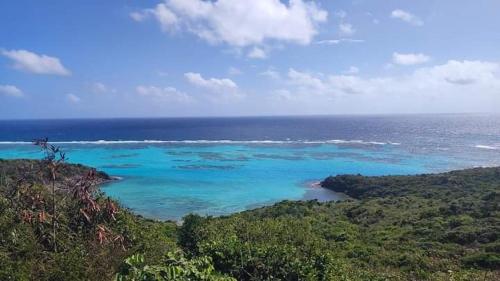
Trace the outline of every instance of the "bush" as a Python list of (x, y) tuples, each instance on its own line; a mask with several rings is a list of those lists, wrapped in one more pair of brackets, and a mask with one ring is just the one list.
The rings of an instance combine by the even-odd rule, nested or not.
[(186, 259), (181, 252), (170, 252), (166, 254), (164, 262), (159, 265), (146, 265), (143, 255), (137, 254), (126, 259), (122, 265), (120, 270), (116, 275), (114, 280), (119, 281), (134, 281), (138, 280), (145, 281), (166, 281), (170, 280), (181, 281), (190, 281), (194, 280), (201, 281), (236, 281), (235, 279), (216, 273), (212, 264), (211, 258), (207, 257), (198, 257), (194, 259)]

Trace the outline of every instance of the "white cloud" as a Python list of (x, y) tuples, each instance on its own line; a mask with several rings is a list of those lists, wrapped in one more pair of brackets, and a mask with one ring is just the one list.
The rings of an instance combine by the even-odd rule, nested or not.
[(277, 0), (218, 0), (214, 1), (192, 0), (167, 0), (163, 3), (159, 4), (153, 9), (147, 9), (139, 12), (135, 12), (130, 15), (135, 21), (141, 21), (148, 17), (153, 16), (160, 24), (163, 30), (169, 30), (178, 29), (187, 31), (212, 44), (218, 44), (223, 43), (231, 46), (242, 47), (261, 45), (267, 41), (282, 41), (303, 44), (309, 44), (317, 33), (317, 26), (321, 23), (326, 22), (328, 13), (322, 9), (313, 1), (291, 0), (287, 4)]
[(405, 54), (394, 52), (396, 53), (393, 53), (392, 61), (394, 64), (403, 65), (413, 65), (422, 64), (428, 62), (430, 59), (430, 57), (424, 54), (420, 53), (413, 53)]
[(431, 82), (436, 81), (453, 86), (467, 86), (482, 87), (486, 88), (490, 87), (486, 92), (499, 91), (500, 81), (500, 63), (477, 61), (464, 61), (450, 60), (445, 64), (427, 68), (422, 68), (415, 71), (414, 75), (415, 81), (427, 79)]
[(296, 86), (300, 92), (310, 92), (311, 94), (316, 93), (323, 93), (328, 91), (327, 86), (322, 79), (322, 78), (309, 73), (297, 71), (291, 68), (288, 72), (288, 82), (292, 85)]
[(259, 73), (261, 75), (269, 78), (275, 80), (280, 80), (281, 78), (281, 77), (280, 73), (272, 68), (268, 68), (266, 71)]
[(347, 70), (344, 71), (345, 74), (358, 74), (359, 72), (359, 68), (354, 66), (350, 66)]
[(7, 96), (14, 97), (23, 97), (24, 95), (24, 94), (20, 89), (15, 86), (11, 85), (0, 85), (0, 94)]
[(62, 64), (58, 58), (45, 55), (39, 55), (35, 53), (25, 50), (2, 50), (1, 54), (9, 58), (14, 61), (13, 67), (19, 70), (39, 74), (49, 74), (65, 76), (70, 75), (70, 71), (65, 68)]
[(399, 19), (412, 25), (417, 26), (422, 26), (425, 24), (424, 23), (421, 19), (414, 15), (406, 11), (399, 9), (397, 9), (392, 11), (391, 16), (392, 18)]
[(271, 92), (271, 100), (278, 101), (278, 102), (283, 101), (289, 101), (294, 99), (295, 98), (293, 94), (288, 90), (284, 89), (279, 89)]
[(110, 88), (103, 83), (99, 82), (96, 82), (91, 85), (91, 90), (95, 93), (102, 93), (100, 94), (109, 93), (115, 93), (116, 91), (116, 89)]
[(130, 16), (134, 21), (141, 22), (151, 17), (158, 21), (163, 31), (171, 31), (177, 28), (178, 21), (178, 17), (169, 9), (165, 3), (159, 3), (155, 8), (151, 9), (145, 9), (141, 11), (135, 12), (130, 13)]
[(471, 95), (480, 92), (485, 94), (500, 95), (500, 64), (492, 62), (472, 61), (461, 61), (451, 60), (444, 64), (416, 69), (412, 74), (399, 76), (366, 78), (350, 75), (324, 75), (298, 71), (291, 68), (288, 73), (288, 83), (293, 86), (296, 92), (317, 95), (332, 95), (336, 96), (354, 94), (376, 95), (380, 96), (392, 94), (417, 96), (422, 95), (438, 96), (444, 94), (467, 94)]
[(339, 34), (341, 37), (346, 36), (350, 36), (354, 35), (356, 31), (354, 28), (352, 24), (345, 22), (346, 16), (347, 18), (347, 14), (344, 10), (340, 10), (335, 13), (336, 18), (337, 17), (340, 18), (340, 22), (338, 27), (339, 29)]
[(279, 102), (280, 108), (288, 108), (297, 112), (336, 113), (363, 113), (444, 112), (462, 112), (499, 111), (495, 106), (500, 100), (500, 63), (480, 61), (463, 61), (451, 60), (445, 63), (429, 67), (421, 67), (406, 75), (382, 76), (366, 78), (355, 75), (336, 74), (330, 75), (300, 71), (290, 68), (282, 88), (270, 92), (270, 102)]
[(199, 73), (188, 72), (184, 74), (187, 81), (191, 84), (203, 90), (198, 93), (200, 98), (205, 100), (211, 103), (218, 104), (233, 104), (242, 100), (247, 96), (238, 86), (233, 80), (226, 78), (205, 78)]
[(197, 73), (189, 72), (184, 74), (185, 78), (192, 84), (197, 86), (203, 88), (216, 92), (237, 92), (238, 88), (237, 84), (230, 79), (226, 78), (221, 79), (215, 78), (211, 78), (207, 79), (203, 78), (201, 74)]
[(171, 87), (167, 87), (163, 88), (152, 86), (141, 86), (136, 86), (136, 91), (138, 95), (162, 99), (176, 102), (185, 103), (192, 102), (193, 98), (186, 94), (177, 90), (176, 88)]
[(97, 82), (95, 83), (94, 83), (92, 87), (95, 92), (99, 92), (102, 93), (107, 92), (108, 89), (107, 88), (103, 83)]
[(248, 54), (247, 56), (250, 58), (259, 59), (263, 59), (267, 58), (267, 53), (263, 49), (258, 47), (254, 47)]
[(129, 14), (131, 18), (135, 21), (140, 22), (146, 20), (149, 15), (150, 14), (146, 12), (146, 9), (145, 11), (135, 12), (133, 12)]
[(364, 43), (365, 41), (366, 40), (358, 39), (341, 38), (339, 39), (328, 39), (322, 40), (315, 42), (315, 44), (324, 45), (337, 45), (343, 43)]
[(71, 103), (74, 103), (75, 104), (80, 102), (81, 100), (81, 98), (76, 95), (70, 93), (66, 95), (66, 99)]
[(339, 32), (341, 36), (350, 36), (354, 35), (356, 31), (351, 24), (347, 23), (340, 23), (339, 28)]

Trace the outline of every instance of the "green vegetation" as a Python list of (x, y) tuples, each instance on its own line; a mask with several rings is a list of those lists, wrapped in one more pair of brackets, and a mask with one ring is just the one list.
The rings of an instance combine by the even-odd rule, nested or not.
[(329, 177), (321, 183), (324, 187), (350, 195), (352, 199), (341, 202), (318, 203), (314, 201), (304, 202), (283, 202), (275, 205), (222, 218), (203, 218), (193, 215), (186, 217), (180, 232), (180, 243), (185, 251), (194, 256), (212, 256), (216, 269), (242, 280), (496, 280), (500, 280), (500, 168), (482, 168), (432, 175), (374, 177), (352, 176)]
[(273, 280), (500, 280), (500, 168), (480, 168), (433, 175), (370, 177), (347, 175), (326, 178), (322, 183), (323, 187), (348, 194), (352, 198), (341, 202), (319, 203), (315, 201), (283, 202), (271, 206), (218, 218), (187, 215), (181, 227), (174, 223), (148, 220), (132, 214), (104, 196), (95, 185), (109, 180), (109, 176), (80, 165), (59, 164), (54, 192), (57, 212), (53, 210), (50, 166), (44, 161), (20, 160), (0, 160), (0, 280)]
[(145, 264), (144, 256), (139, 254), (130, 257), (126, 259), (115, 279), (119, 281), (152, 280), (171, 280), (186, 281), (193, 280), (216, 281), (234, 281), (236, 279), (219, 274), (215, 270), (210, 257), (198, 257), (191, 259), (186, 259), (181, 251), (167, 253), (167, 254), (161, 265), (150, 266)]
[[(123, 209), (118, 209), (113, 201), (107, 199), (96, 189), (83, 192), (85, 187), (91, 187), (96, 184), (110, 179), (105, 173), (94, 173), (95, 177), (91, 182), (87, 178), (92, 169), (79, 165), (61, 164), (55, 184), (56, 188), (55, 199), (57, 210), (55, 219), (53, 213), (50, 169), (44, 161), (22, 160), (0, 160), (0, 280), (111, 280), (119, 266), (126, 257), (138, 252), (145, 253), (147, 259), (152, 262), (160, 262), (165, 252), (176, 250), (176, 225), (171, 222), (159, 222), (143, 219)], [(52, 226), (55, 222), (57, 233), (55, 237)], [(86, 204), (92, 202), (93, 209)]]

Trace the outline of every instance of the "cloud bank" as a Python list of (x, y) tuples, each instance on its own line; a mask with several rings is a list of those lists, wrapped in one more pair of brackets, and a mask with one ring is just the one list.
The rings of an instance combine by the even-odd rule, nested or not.
[(291, 68), (281, 80), (281, 88), (270, 92), (271, 101), (279, 101), (283, 107), (287, 106), (285, 112), (293, 111), (302, 112), (309, 109), (314, 110), (306, 113), (346, 113), (419, 112), (460, 112), (483, 111), (490, 107), (495, 110), (493, 106), (500, 101), (500, 63), (483, 61), (450, 60), (445, 63), (427, 67), (419, 67), (409, 74), (388, 76), (363, 77), (356, 75), (356, 71), (344, 74), (326, 74), (301, 71)]

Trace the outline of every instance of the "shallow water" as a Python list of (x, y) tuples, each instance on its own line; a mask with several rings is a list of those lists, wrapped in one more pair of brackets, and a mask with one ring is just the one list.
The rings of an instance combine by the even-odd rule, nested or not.
[(43, 155), (28, 142), (33, 138), (47, 136), (66, 151), (70, 162), (86, 164), (123, 179), (103, 186), (104, 192), (136, 212), (149, 218), (177, 220), (192, 212), (204, 215), (222, 215), (270, 204), (283, 200), (318, 199), (323, 201), (340, 199), (341, 195), (319, 188), (312, 188), (309, 183), (320, 180), (329, 175), (359, 173), (365, 175), (411, 174), (443, 171), (481, 165), (500, 165), (500, 117), (482, 116), (345, 117), (189, 119), (167, 119), (0, 121), (0, 158), (39, 158)]
[[(287, 199), (306, 199), (335, 200), (340, 198), (338, 194), (319, 188), (311, 187), (306, 183), (321, 179), (328, 175), (362, 172), (366, 175), (411, 174), (429, 171), (431, 166), (446, 168), (446, 161), (435, 158), (418, 158), (390, 145), (366, 145), (362, 148), (328, 144), (254, 144), (250, 145), (232, 144), (73, 144), (62, 144), (63, 149), (68, 153), (70, 162), (81, 163), (92, 166), (124, 179), (106, 185), (103, 189), (106, 193), (134, 211), (147, 217), (161, 219), (179, 219), (186, 214), (192, 212), (205, 215), (221, 215), (256, 207)], [(41, 155), (36, 148), (29, 145), (13, 145), (8, 148), (4, 145), (0, 150), (0, 158), (39, 158)]]

